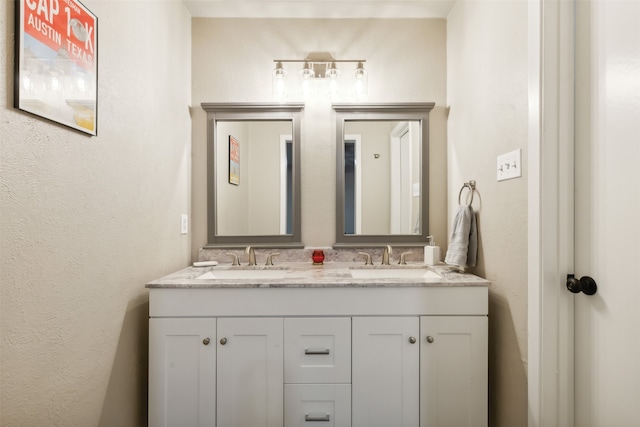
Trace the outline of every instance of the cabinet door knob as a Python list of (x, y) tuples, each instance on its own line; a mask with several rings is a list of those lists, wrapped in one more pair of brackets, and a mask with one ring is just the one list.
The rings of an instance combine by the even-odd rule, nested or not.
[(410, 336), (409, 341), (411, 344), (415, 344), (416, 343), (416, 339), (415, 337), (411, 337)]
[(205, 345), (208, 345), (210, 343), (210, 339), (209, 338), (205, 338), (203, 341), (204, 346)]
[(426, 339), (428, 343), (433, 343), (434, 341), (434, 337), (430, 336), (426, 336), (428, 337)]
[(222, 338), (221, 340), (220, 338), (220, 343), (221, 345), (225, 345), (227, 342), (227, 338)]

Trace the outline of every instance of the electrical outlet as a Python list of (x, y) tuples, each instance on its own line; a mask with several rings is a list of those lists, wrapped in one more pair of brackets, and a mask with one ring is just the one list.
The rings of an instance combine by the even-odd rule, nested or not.
[(497, 161), (497, 181), (501, 181), (520, 177), (522, 176), (521, 159), (521, 149), (518, 149), (511, 152), (498, 156)]
[(188, 215), (186, 214), (182, 214), (181, 217), (181, 225), (180, 223), (181, 234), (186, 235), (184, 234), (188, 234)]

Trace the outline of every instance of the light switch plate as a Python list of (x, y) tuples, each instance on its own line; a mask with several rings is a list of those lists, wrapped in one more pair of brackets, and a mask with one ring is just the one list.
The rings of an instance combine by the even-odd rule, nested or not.
[(498, 156), (497, 161), (497, 181), (501, 181), (520, 177), (522, 176), (521, 157), (521, 149), (518, 149), (511, 152)]
[(181, 217), (181, 223), (180, 227), (181, 231), (181, 234), (188, 234), (188, 215), (186, 214), (182, 214)]

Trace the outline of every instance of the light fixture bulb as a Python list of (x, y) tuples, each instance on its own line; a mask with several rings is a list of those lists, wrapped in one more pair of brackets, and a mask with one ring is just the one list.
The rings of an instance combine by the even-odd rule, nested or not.
[(277, 62), (275, 67), (274, 70), (274, 74), (276, 77), (283, 78), (286, 73), (281, 62)]
[(357, 67), (354, 73), (356, 79), (361, 79), (365, 77), (366, 73), (366, 71), (362, 62), (358, 62), (358, 63)]
[(333, 80), (337, 79), (340, 72), (340, 71), (337, 67), (335, 61), (331, 61), (327, 66), (326, 77), (327, 77)]
[(302, 71), (302, 75), (304, 79), (308, 79), (313, 78), (315, 73), (314, 72), (313, 66), (309, 61), (305, 61)]
[(355, 81), (355, 93), (358, 98), (366, 96), (368, 83), (367, 80), (367, 73), (362, 62), (358, 62), (357, 68), (354, 73)]
[(273, 80), (273, 92), (279, 100), (280, 99), (284, 98), (285, 90), (285, 79), (286, 71), (283, 67), (281, 62), (277, 62), (274, 69)]

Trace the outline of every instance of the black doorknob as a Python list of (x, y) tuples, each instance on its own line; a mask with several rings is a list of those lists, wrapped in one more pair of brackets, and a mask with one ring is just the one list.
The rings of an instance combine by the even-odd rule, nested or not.
[(584, 276), (578, 280), (573, 274), (568, 274), (566, 284), (568, 290), (573, 293), (578, 293), (582, 292), (587, 295), (594, 295), (597, 291), (597, 285), (594, 279), (588, 276)]

